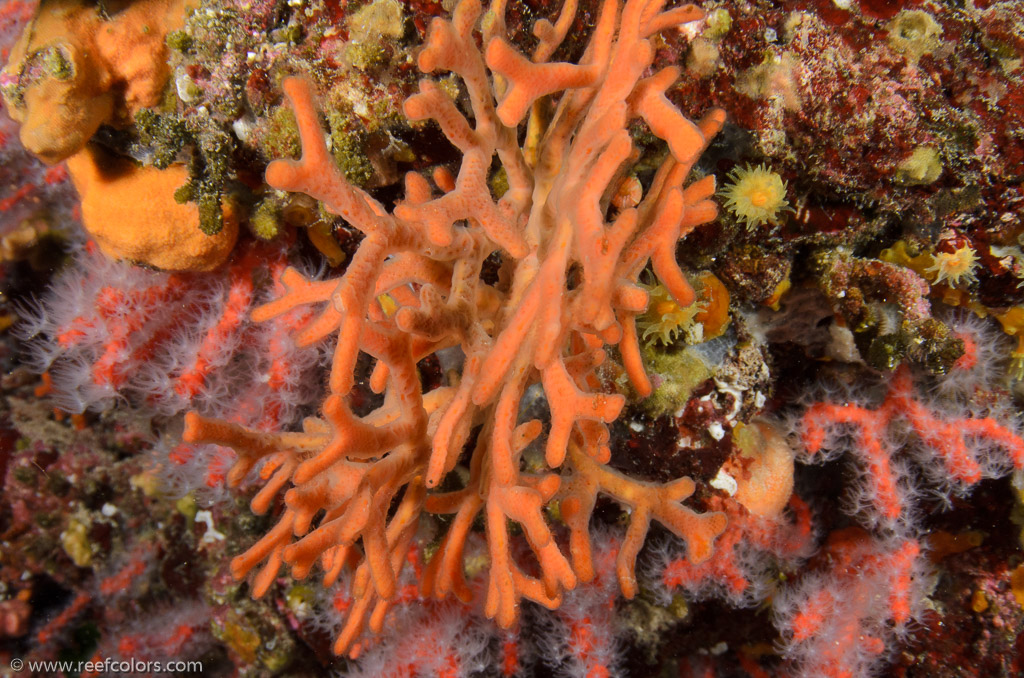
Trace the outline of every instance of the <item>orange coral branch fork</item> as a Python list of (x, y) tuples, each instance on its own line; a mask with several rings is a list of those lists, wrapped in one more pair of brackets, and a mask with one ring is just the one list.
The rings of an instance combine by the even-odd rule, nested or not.
[[(717, 215), (711, 177), (684, 186), (692, 166), (725, 120), (720, 110), (690, 122), (665, 95), (680, 73), (672, 67), (643, 79), (654, 58), (650, 35), (704, 16), (692, 5), (663, 12), (665, 0), (606, 0), (580, 64), (549, 62), (572, 22), (577, 3), (568, 0), (561, 16), (536, 26), (541, 43), (531, 58), (518, 52), (504, 32), (504, 2), (495, 2), (486, 18), (479, 0), (459, 0), (450, 20), (435, 18), (417, 63), (424, 73), (449, 71), (464, 81), (472, 115), (462, 111), (428, 78), (405, 108), (413, 120), (433, 119), (463, 155), (457, 174), (409, 175), (406, 198), (392, 213), (347, 180), (328, 158), (310, 81), (290, 77), (284, 84), (301, 132), (302, 158), (271, 163), (266, 180), (276, 189), (305, 192), (366, 235), (341, 278), (315, 282), (290, 269), (281, 278), (286, 294), (252, 313), (261, 322), (299, 306), (319, 307), (320, 313), (297, 333), (301, 346), (336, 339), (328, 395), (320, 416), (306, 421), (304, 433), (259, 433), (189, 415), (184, 438), (232, 446), (239, 455), (231, 482), (262, 466), (266, 485), (253, 509), (266, 510), (274, 493), (284, 500), (278, 525), (233, 564), (235, 576), (255, 574), (254, 593), (264, 593), (285, 564), (301, 579), (318, 564), (330, 584), (352, 563), (352, 604), (334, 651), (357, 652), (361, 633), (382, 627), (416, 527), (430, 514), (455, 514), (420, 578), (424, 596), (470, 598), (474, 590), (486, 591), (485, 612), (505, 628), (515, 623), (522, 598), (556, 608), (564, 591), (593, 579), (589, 523), (599, 493), (632, 509), (616, 570), (625, 596), (636, 595), (635, 560), (654, 519), (686, 541), (692, 562), (708, 558), (727, 521), (723, 513), (700, 513), (682, 504), (696, 488), (688, 477), (664, 485), (631, 479), (607, 466), (611, 453), (609, 427), (627, 402), (595, 376), (616, 344), (636, 393), (650, 394), (633, 320), (649, 302), (637, 279), (648, 264), (681, 306), (695, 297), (673, 254), (680, 238)], [(670, 153), (636, 207), (609, 208), (606, 202), (637, 157), (627, 128), (637, 119), (665, 141)], [(424, 393), (415, 363), (434, 352), (457, 345), (464, 356), (461, 374), (446, 386)], [(347, 406), (360, 353), (376, 360), (371, 386), (385, 397), (379, 409), (359, 418)], [(490, 557), (486, 586), (475, 590), (466, 581), (465, 550), (483, 537)], [(547, 128), (528, 136), (529, 152), (519, 146), (518, 125), (540, 98), (556, 109)], [(532, 385), (543, 387), (551, 414), (551, 425), (523, 417), (521, 401)], [(496, 200), (488, 189), (495, 155), (505, 171), (510, 188)], [(535, 439), (545, 446), (546, 471), (528, 470), (523, 457)], [(491, 284), (480, 273), (489, 257), (501, 259), (502, 276)], [(569, 541), (543, 508), (559, 501)], [(474, 520), (482, 514), (487, 533), (474, 532)], [(510, 520), (522, 528), (522, 538), (508, 530)]]

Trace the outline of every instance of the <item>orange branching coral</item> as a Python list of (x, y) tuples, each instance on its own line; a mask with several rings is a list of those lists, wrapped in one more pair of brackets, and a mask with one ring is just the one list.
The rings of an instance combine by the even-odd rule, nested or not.
[[(230, 445), (239, 455), (228, 482), (235, 485), (257, 466), (266, 483), (251, 503), (256, 513), (266, 512), (283, 491), (283, 508), (277, 526), (232, 564), (238, 578), (259, 567), (253, 591), (262, 596), (285, 563), (302, 579), (319, 563), (330, 586), (347, 563), (355, 566), (352, 606), (334, 651), (350, 651), (366, 626), (379, 631), (396, 590), (396, 579), (423, 513), (454, 515), (421, 580), (425, 595), (472, 597), (464, 575), (464, 550), (475, 519), (482, 512), (490, 559), (484, 611), (505, 628), (514, 623), (522, 597), (555, 608), (563, 591), (594, 578), (588, 523), (599, 493), (631, 507), (630, 523), (617, 557), (617, 574), (625, 596), (636, 594), (635, 561), (653, 519), (686, 540), (692, 561), (705, 560), (726, 522), (722, 513), (698, 513), (682, 505), (695, 487), (688, 477), (663, 485), (631, 479), (609, 467), (609, 428), (625, 403), (622, 395), (603, 392), (594, 371), (608, 359), (603, 346), (616, 344), (635, 391), (646, 395), (652, 389), (641, 362), (634, 319), (649, 303), (637, 280), (647, 263), (680, 306), (693, 303), (694, 293), (673, 257), (678, 239), (716, 216), (712, 176), (684, 186), (689, 170), (725, 118), (717, 109), (696, 124), (683, 116), (664, 95), (680, 73), (673, 66), (642, 77), (653, 61), (652, 35), (703, 16), (692, 5), (663, 11), (664, 0), (606, 0), (580, 64), (548, 62), (573, 22), (577, 2), (567, 0), (557, 21), (534, 26), (539, 43), (531, 57), (522, 56), (506, 39), (503, 0), (495, 0), (484, 16), (479, 0), (460, 0), (450, 20), (435, 19), (417, 63), (424, 73), (448, 71), (462, 77), (472, 110), (472, 123), (434, 81), (425, 78), (404, 109), (412, 120), (433, 119), (463, 155), (457, 176), (436, 172), (437, 195), (423, 175), (407, 174), (405, 200), (392, 212), (351, 184), (329, 160), (309, 83), (295, 78), (284, 83), (300, 127), (303, 151), (300, 161), (275, 161), (266, 177), (274, 188), (307, 193), (366, 234), (342, 278), (315, 282), (290, 269), (281, 277), (287, 294), (253, 312), (254, 321), (265, 320), (300, 306), (323, 303), (322, 312), (297, 334), (306, 346), (338, 333), (323, 416), (306, 420), (302, 433), (267, 434), (189, 414), (184, 438)], [(608, 204), (637, 155), (626, 127), (637, 118), (668, 143), (670, 152), (638, 204), (612, 213)], [(551, 412), (543, 455), (548, 471), (527, 470), (523, 453), (545, 428), (539, 420), (522, 420), (521, 401), (529, 386), (541, 383)], [(450, 346), (460, 348), (465, 360), (457, 383), (423, 392), (416, 362)], [(360, 351), (376, 359), (369, 386), (384, 395), (382, 406), (361, 418), (347, 404)], [(541, 98), (558, 98), (551, 121), (520, 147), (516, 130)], [(514, 560), (509, 520), (519, 525), (537, 563), (527, 569)], [(569, 534), (567, 547), (558, 541), (543, 508), (558, 500)], [(487, 186), (496, 153), (510, 186), (497, 201)], [(470, 465), (461, 489), (440, 492), (439, 485), (463, 459)], [(496, 284), (482, 280), (482, 263), (493, 255), (502, 260)]]

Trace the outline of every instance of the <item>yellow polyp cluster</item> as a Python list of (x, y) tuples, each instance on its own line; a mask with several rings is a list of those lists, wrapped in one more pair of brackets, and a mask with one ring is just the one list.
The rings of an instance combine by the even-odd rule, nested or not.
[(676, 342), (680, 337), (688, 344), (698, 344), (721, 336), (730, 324), (729, 308), (731, 299), (727, 289), (715, 275), (707, 271), (696, 274), (693, 279), (697, 300), (688, 306), (680, 306), (661, 283), (643, 286), (649, 293), (649, 304), (646, 312), (638, 318), (638, 327), (641, 331), (641, 336), (649, 347), (657, 344), (668, 346)]
[(755, 167), (748, 166), (735, 168), (728, 176), (731, 182), (722, 189), (720, 195), (725, 201), (726, 208), (739, 220), (751, 227), (769, 224), (776, 225), (784, 212), (791, 209), (786, 198), (787, 186), (782, 177), (763, 164)]
[(965, 244), (950, 252), (938, 251), (913, 254), (906, 242), (901, 240), (879, 254), (881, 260), (909, 268), (927, 280), (932, 287), (931, 295), (949, 306), (967, 309), (979, 317), (994, 316), (1001, 324), (1005, 334), (1018, 340), (1010, 355), (1010, 363), (1007, 370), (1009, 377), (1016, 381), (1024, 380), (1024, 305), (1013, 306), (1001, 313), (984, 305), (968, 290), (955, 288), (959, 283), (975, 280), (973, 272), (977, 264), (977, 255), (971, 247)]
[(932, 274), (932, 280), (934, 284), (947, 284), (954, 287), (969, 282), (975, 282), (974, 270), (977, 265), (978, 258), (973, 248), (966, 244), (952, 252), (937, 251), (931, 255), (933, 264), (925, 270)]
[[(968, 293), (955, 287), (957, 283), (950, 277), (954, 272), (956, 262), (946, 259), (940, 260), (938, 256), (968, 258), (967, 253), (960, 254), (943, 252), (922, 252), (914, 254), (905, 241), (901, 240), (879, 253), (879, 259), (911, 269), (933, 286), (932, 294), (939, 297), (944, 303), (953, 306), (971, 306), (972, 302)], [(965, 272), (973, 278), (973, 265), (970, 265)], [(955, 280), (967, 280), (964, 273)], [(973, 250), (969, 253), (973, 255)]]
[(687, 343), (700, 343), (703, 339), (703, 326), (693, 320), (702, 309), (699, 301), (687, 306), (680, 306), (660, 282), (653, 285), (643, 285), (649, 296), (648, 308), (645, 313), (638, 318), (638, 327), (641, 331), (641, 337), (648, 346), (659, 344), (666, 346), (673, 344), (681, 333)]

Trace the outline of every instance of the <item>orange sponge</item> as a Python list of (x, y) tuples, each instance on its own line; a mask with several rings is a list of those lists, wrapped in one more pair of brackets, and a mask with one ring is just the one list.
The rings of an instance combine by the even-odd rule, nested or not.
[(174, 191), (188, 181), (187, 169), (182, 165), (173, 165), (164, 170), (137, 166), (130, 160), (107, 153), (93, 143), (67, 161), (72, 180), (80, 195), (83, 224), (105, 255), (115, 259), (123, 259), (170, 271), (206, 271), (218, 267), (230, 254), (238, 236), (238, 221), (229, 203), (225, 201), (223, 229), (215, 235), (207, 235), (199, 230), (199, 208), (193, 203), (179, 204), (173, 198)]
[(736, 427), (733, 438), (737, 450), (722, 467), (722, 471), (735, 478), (737, 486), (734, 498), (752, 514), (767, 518), (777, 518), (788, 504), (792, 495), (794, 480), (794, 453), (787, 441), (768, 421), (754, 420), (749, 425)]
[(46, 162), (56, 163), (79, 151), (102, 124), (124, 125), (140, 108), (158, 105), (170, 73), (167, 58), (166, 33), (183, 26), (186, 8), (195, 0), (110, 0), (103, 5), (106, 15), (94, 3), (83, 0), (53, 0), (41, 4), (38, 13), (13, 48), (4, 73), (8, 81), (2, 91), (10, 117), (22, 124), (20, 136), (25, 147)]

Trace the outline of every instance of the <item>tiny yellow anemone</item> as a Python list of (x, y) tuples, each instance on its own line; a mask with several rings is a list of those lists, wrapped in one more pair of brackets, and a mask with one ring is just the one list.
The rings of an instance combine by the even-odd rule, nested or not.
[(735, 168), (728, 176), (731, 182), (723, 188), (720, 194), (725, 200), (725, 206), (739, 220), (745, 222), (748, 227), (770, 224), (777, 224), (782, 213), (790, 208), (786, 198), (787, 184), (778, 174), (762, 164), (755, 167), (748, 166)]
[(664, 346), (671, 346), (680, 336), (685, 343), (693, 345), (716, 338), (724, 334), (730, 323), (730, 296), (728, 290), (714, 274), (708, 271), (701, 271), (689, 277), (694, 286), (697, 297), (696, 302), (682, 308), (660, 282), (650, 284), (640, 283), (649, 293), (648, 309), (638, 317), (638, 327), (641, 331), (644, 342), (649, 348), (659, 343)]
[(697, 301), (687, 306), (680, 306), (660, 282), (656, 282), (650, 285), (641, 283), (650, 296), (647, 310), (638, 319), (638, 326), (642, 333), (642, 338), (649, 347), (659, 343), (664, 346), (670, 346), (681, 332), (688, 343), (695, 344), (703, 341), (703, 326), (695, 321), (695, 317), (704, 309)]
[(942, 251), (937, 251), (932, 254), (933, 264), (926, 271), (934, 276), (934, 284), (945, 284), (955, 287), (964, 283), (977, 282), (974, 273), (978, 260), (976, 253), (970, 245), (964, 244), (950, 252)]

